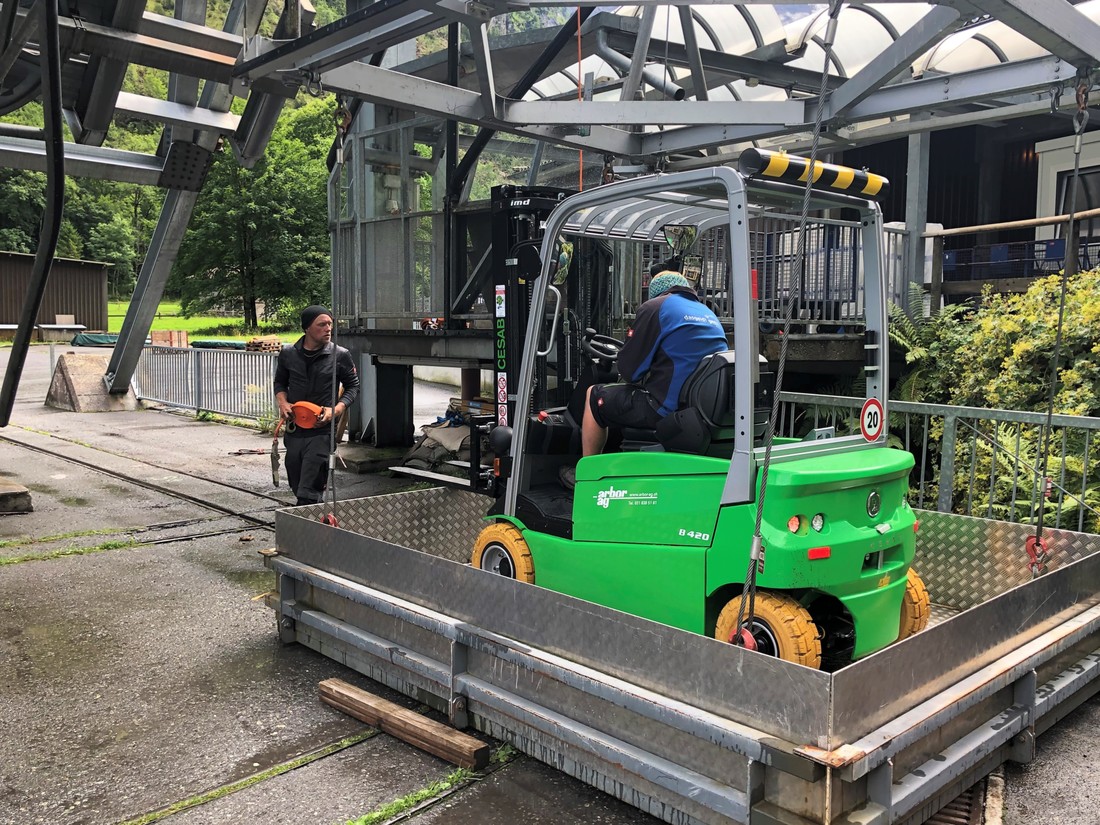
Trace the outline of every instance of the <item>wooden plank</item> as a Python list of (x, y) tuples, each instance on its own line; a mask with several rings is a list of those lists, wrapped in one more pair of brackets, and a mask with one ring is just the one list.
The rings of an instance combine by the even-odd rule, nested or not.
[(338, 679), (329, 679), (319, 683), (320, 697), (324, 702), (362, 721), (421, 749), (468, 769), (479, 770), (487, 766), (490, 754), (489, 745), (473, 737)]

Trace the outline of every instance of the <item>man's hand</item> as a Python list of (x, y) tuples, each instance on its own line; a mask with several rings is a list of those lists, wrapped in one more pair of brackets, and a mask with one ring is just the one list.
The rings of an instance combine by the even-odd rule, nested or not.
[(335, 408), (327, 407), (323, 407), (318, 417), (318, 423), (323, 423), (331, 421), (335, 418), (338, 418), (345, 410), (343, 403), (338, 402)]
[(277, 399), (279, 413), (282, 419), (287, 420), (293, 419), (293, 412), (292, 405), (284, 398)]

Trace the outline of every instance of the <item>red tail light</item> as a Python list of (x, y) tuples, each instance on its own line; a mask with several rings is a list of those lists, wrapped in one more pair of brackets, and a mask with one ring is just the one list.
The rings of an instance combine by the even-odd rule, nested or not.
[(919, 530), (920, 524), (919, 520), (915, 520), (913, 527), (913, 532), (916, 534)]
[(811, 560), (817, 560), (831, 558), (831, 548), (827, 546), (824, 547), (820, 547), (810, 548), (807, 553), (808, 559)]

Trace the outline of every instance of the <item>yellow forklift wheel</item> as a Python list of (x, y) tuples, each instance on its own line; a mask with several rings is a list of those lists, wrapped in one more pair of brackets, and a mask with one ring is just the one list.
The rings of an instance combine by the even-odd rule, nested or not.
[[(792, 597), (781, 594), (766, 592), (756, 592), (754, 616), (750, 629), (757, 644), (758, 651), (816, 669), (820, 667), (821, 659), (820, 633), (807, 610)], [(741, 598), (738, 596), (728, 602), (719, 615), (715, 629), (715, 638), (729, 642), (735, 633)]]
[(902, 640), (919, 632), (927, 626), (930, 615), (930, 598), (923, 582), (918, 574), (911, 567), (908, 572), (906, 587), (900, 610), (900, 620), (898, 641)]
[(535, 573), (531, 554), (527, 544), (520, 531), (511, 524), (501, 522), (488, 525), (481, 531), (474, 544), (471, 563), (474, 567), (529, 583), (535, 583)]

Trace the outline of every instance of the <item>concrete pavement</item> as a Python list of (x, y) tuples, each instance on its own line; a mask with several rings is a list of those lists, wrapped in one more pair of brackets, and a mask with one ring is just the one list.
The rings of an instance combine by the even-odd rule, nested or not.
[[(305, 648), (279, 644), (273, 615), (261, 598), (275, 585), (256, 550), (273, 545), (273, 510), (293, 500), (285, 486), (272, 487), (268, 456), (229, 453), (271, 443), (252, 431), (158, 411), (79, 415), (42, 407), (49, 379), (48, 348), (33, 347), (11, 425), (0, 431), (0, 476), (31, 488), (35, 511), (0, 518), (0, 824), (92, 825), (141, 821), (183, 825), (257, 822), (302, 825), (343, 822), (391, 805), (453, 774), (453, 766), (349, 718), (317, 700), (317, 682), (339, 677), (410, 707), (414, 703)], [(438, 803), (446, 807), (420, 809), (411, 820), (515, 823), (515, 811), (546, 808), (557, 822), (620, 825), (655, 821), (609, 797), (520, 756), (479, 780), (464, 781)], [(357, 476), (338, 471), (341, 498), (398, 490), (411, 481), (379, 475)], [(445, 403), (449, 388), (428, 387), (419, 404)], [(10, 351), (0, 350), (0, 370)]]

